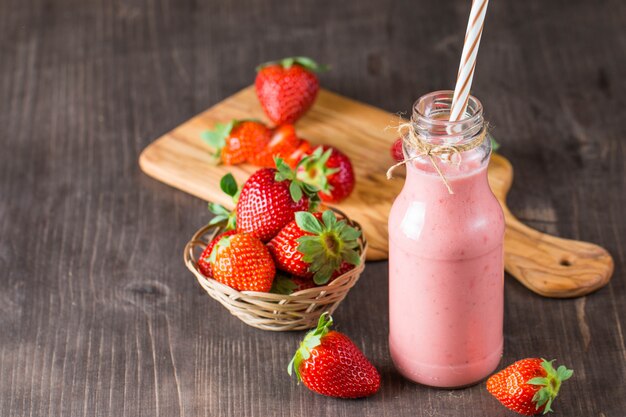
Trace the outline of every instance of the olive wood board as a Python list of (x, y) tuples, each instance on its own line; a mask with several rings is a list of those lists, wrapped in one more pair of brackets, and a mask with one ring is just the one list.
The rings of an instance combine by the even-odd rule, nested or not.
[[(398, 169), (398, 178), (387, 180), (385, 175), (388, 167), (394, 163), (388, 149), (398, 133), (392, 128), (400, 121), (398, 116), (374, 107), (322, 89), (313, 107), (297, 124), (298, 135), (316, 144), (335, 145), (352, 159), (357, 179), (356, 186), (351, 196), (335, 206), (361, 224), (369, 244), (367, 260), (384, 260), (388, 257), (387, 220), (389, 208), (404, 184)], [(506, 205), (506, 195), (512, 184), (513, 170), (508, 160), (501, 155), (493, 154), (488, 172), (490, 184), (504, 210), (507, 228), (505, 238), (505, 269), (529, 289), (544, 296), (563, 298), (585, 295), (607, 284), (613, 272), (613, 260), (606, 250), (595, 244), (555, 237), (529, 228), (514, 217)], [(254, 87), (250, 86), (224, 100), (157, 139), (142, 152), (139, 163), (145, 173), (162, 182), (205, 200), (219, 203), (233, 209), (232, 200), (219, 189), (219, 179), (230, 171), (240, 185), (258, 168), (247, 164), (233, 166), (215, 165), (211, 150), (200, 138), (200, 134), (217, 123), (235, 119), (258, 119), (267, 121), (255, 95)]]

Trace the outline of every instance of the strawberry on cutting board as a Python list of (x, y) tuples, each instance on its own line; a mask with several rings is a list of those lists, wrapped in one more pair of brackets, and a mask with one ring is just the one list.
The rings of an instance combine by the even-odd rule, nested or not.
[(244, 184), (241, 190), (236, 207), (236, 222), (238, 232), (247, 233), (266, 242), (273, 238), (285, 225), (292, 221), (296, 212), (308, 209), (318, 201), (317, 189), (296, 179), (295, 172), (288, 167), (281, 159), (276, 158), (276, 168), (266, 168), (256, 171)]
[(358, 398), (370, 396), (376, 393), (380, 386), (380, 376), (377, 370), (368, 360), (355, 344), (344, 334), (329, 329), (333, 322), (332, 317), (325, 312), (320, 318), (316, 329), (309, 332), (301, 343), (288, 367), (289, 376), (294, 371), (298, 378), (309, 389), (319, 394), (333, 397), (346, 398)]
[(259, 66), (255, 82), (256, 93), (263, 109), (271, 121), (278, 125), (289, 123), (295, 123), (313, 105), (319, 89), (319, 82), (315, 73), (325, 70), (324, 66), (319, 65), (311, 59), (306, 57), (291, 57), (276, 61), (269, 62)]
[(247, 234), (237, 233), (236, 234), (223, 236), (215, 243), (210, 255), (210, 265), (214, 279), (239, 291), (247, 291), (270, 292), (275, 274), (275, 268), (272, 258), (264, 244), (257, 238)]
[(228, 123), (224, 124), (219, 123), (210, 131), (203, 132), (201, 138), (204, 141), (215, 150), (215, 156), (221, 160), (225, 165), (235, 165), (246, 161), (263, 150), (271, 140), (271, 130), (261, 122), (252, 120), (233, 120)]
[(560, 389), (562, 382), (570, 378), (574, 372), (561, 365), (555, 371), (551, 361), (537, 358), (528, 358), (516, 362), (506, 368), (491, 376), (486, 383), (487, 390), (506, 407), (522, 415), (533, 416), (541, 413), (545, 414), (552, 411), (551, 406)]
[(254, 165), (262, 167), (275, 167), (274, 157), (278, 157), (285, 159), (289, 157), (299, 148), (301, 141), (296, 134), (295, 127), (291, 124), (286, 124), (276, 128), (272, 131), (272, 135), (271, 139), (265, 148), (248, 159), (248, 161)]
[(319, 195), (322, 201), (333, 203), (340, 202), (349, 196), (352, 192), (355, 186), (356, 179), (351, 161), (348, 157), (337, 148), (330, 146), (319, 146), (314, 151), (312, 155), (317, 157), (305, 159), (298, 171), (298, 178), (305, 182), (313, 185), (320, 189)]
[(402, 138), (397, 138), (393, 143), (390, 150), (391, 155), (393, 159), (397, 162), (401, 162), (404, 160), (404, 156), (402, 146)]
[(360, 231), (348, 225), (345, 220), (338, 220), (332, 210), (327, 210), (323, 213), (296, 212), (294, 220), (287, 224), (267, 245), (278, 269), (303, 278), (312, 278), (315, 283), (319, 285), (327, 283), (331, 279), (359, 264), (361, 260), (357, 250)]

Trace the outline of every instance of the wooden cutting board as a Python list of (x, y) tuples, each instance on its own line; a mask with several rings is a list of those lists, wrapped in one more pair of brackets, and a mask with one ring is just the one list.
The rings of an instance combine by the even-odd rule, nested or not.
[[(336, 146), (351, 157), (358, 182), (352, 195), (336, 206), (362, 225), (369, 243), (368, 260), (387, 260), (387, 218), (392, 202), (403, 186), (402, 177), (387, 181), (385, 174), (388, 167), (393, 164), (389, 149), (397, 134), (394, 128), (399, 122), (399, 117), (374, 107), (322, 90), (314, 106), (297, 125), (299, 135), (315, 144), (327, 144)], [(505, 158), (494, 154), (489, 169), (489, 182), (504, 208), (507, 222), (507, 232), (505, 240), (505, 265), (508, 271), (530, 289), (545, 296), (560, 297), (578, 296), (595, 290), (608, 283), (613, 269), (613, 263), (609, 254), (597, 245), (552, 237), (526, 227), (515, 219), (506, 206), (505, 198), (512, 181), (512, 167)], [(200, 139), (200, 133), (212, 127), (215, 123), (236, 119), (252, 118), (267, 120), (258, 103), (253, 87), (248, 87), (189, 120), (156, 140), (142, 152), (139, 162), (142, 170), (158, 180), (208, 201), (214, 201), (232, 209), (232, 201), (219, 188), (219, 179), (230, 171), (241, 185), (257, 168), (246, 164), (235, 166), (214, 165), (208, 147)], [(398, 177), (402, 176), (402, 170), (398, 170)]]

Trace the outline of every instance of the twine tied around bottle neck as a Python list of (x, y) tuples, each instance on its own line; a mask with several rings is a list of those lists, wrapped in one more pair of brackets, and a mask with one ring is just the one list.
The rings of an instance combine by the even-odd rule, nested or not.
[(396, 168), (418, 159), (424, 156), (428, 157), (435, 170), (443, 182), (450, 195), (454, 193), (445, 175), (444, 175), (436, 161), (436, 157), (445, 158), (450, 161), (450, 155), (457, 155), (456, 166), (460, 165), (462, 161), (462, 153), (476, 148), (482, 144), (487, 134), (488, 126), (485, 122), (483, 129), (469, 141), (458, 144), (444, 144), (438, 145), (428, 142), (428, 140), (417, 134), (412, 123), (408, 122), (399, 125), (398, 130), (405, 144), (411, 149), (415, 151), (414, 155), (406, 159), (391, 166), (387, 172), (387, 179), (391, 179)]

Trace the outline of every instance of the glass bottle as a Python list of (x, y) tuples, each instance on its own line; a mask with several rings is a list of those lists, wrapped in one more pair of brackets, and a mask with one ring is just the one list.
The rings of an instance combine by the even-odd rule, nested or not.
[(505, 224), (502, 210), (488, 184), (487, 170), (491, 149), (490, 136), (483, 133), (484, 124), (482, 104), (470, 95), (465, 116), (458, 122), (448, 122), (453, 91), (438, 91), (423, 96), (414, 105), (411, 123), (414, 130), (423, 140), (432, 145), (461, 145), (477, 141), (477, 134), (485, 137), (478, 147), (460, 153), (434, 156), (435, 161), (451, 188), (451, 194), (428, 157), (419, 155), (405, 143), (405, 158), (416, 158), (406, 164), (407, 174), (404, 187), (392, 206), (389, 219), (389, 274), (390, 352), (396, 368), (408, 379), (427, 385), (439, 387), (460, 387), (476, 383), (490, 374), (499, 364), (503, 347), (503, 243)]

